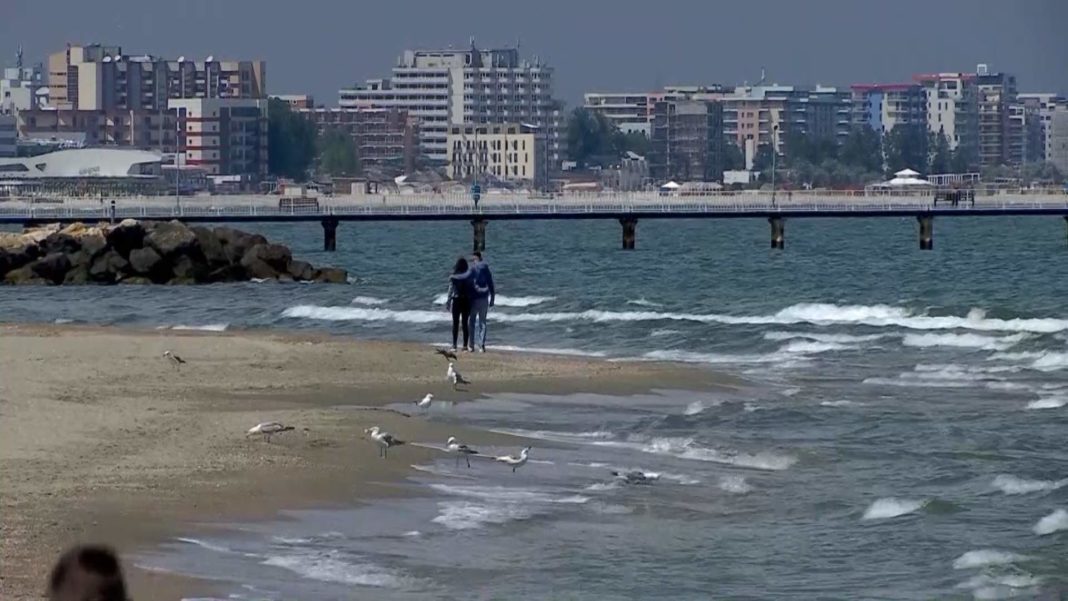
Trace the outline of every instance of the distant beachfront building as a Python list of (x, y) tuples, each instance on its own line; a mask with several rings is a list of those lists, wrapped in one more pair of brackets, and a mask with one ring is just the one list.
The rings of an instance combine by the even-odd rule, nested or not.
[(274, 99), (284, 102), (291, 110), (296, 111), (310, 109), (315, 107), (313, 96), (306, 94), (286, 94), (284, 95), (270, 95), (269, 99)]
[(1049, 154), (1046, 160), (1054, 165), (1064, 177), (1068, 177), (1068, 107), (1062, 107), (1052, 112), (1049, 124)]
[(447, 166), (449, 177), (459, 181), (488, 180), (493, 179), (512, 182), (526, 182), (537, 188), (543, 187), (549, 179), (549, 168), (545, 156), (546, 141), (538, 128), (516, 123), (512, 124), (470, 124), (450, 126), (447, 138)]
[[(1018, 139), (1014, 140), (1013, 125), (1010, 121), (1011, 106), (1016, 103), (1017, 89), (1015, 76), (1005, 73), (992, 73), (986, 64), (979, 64), (977, 68), (976, 80), (979, 152), (980, 163), (982, 167), (991, 167), (1001, 165), (1019, 165), (1022, 160), (1019, 151), (1021, 144)], [(1021, 130), (1015, 134), (1023, 135)]]
[(392, 108), (388, 109), (319, 107), (300, 109), (300, 113), (311, 119), (320, 133), (332, 130), (340, 131), (351, 137), (355, 145), (358, 158), (362, 166), (392, 167), (405, 173), (413, 172), (418, 151), (419, 123), (403, 109)]
[(653, 112), (651, 144), (648, 159), (649, 176), (655, 181), (677, 180), (682, 181), (721, 181), (723, 171), (724, 141), (723, 123), (725, 106), (719, 101), (684, 100), (656, 101)]
[(47, 105), (48, 101), (48, 89), (43, 83), (43, 78), (41, 66), (25, 67), (21, 66), (11, 67), (3, 69), (3, 76), (0, 80), (0, 113), (10, 113), (20, 110), (26, 110)]
[(1029, 147), (1027, 161), (1050, 161), (1053, 154), (1053, 142), (1051, 122), (1054, 112), (1068, 110), (1068, 100), (1056, 94), (1050, 93), (1026, 93), (1017, 95), (1019, 103), (1026, 107), (1038, 122), (1038, 133), (1041, 140)]
[(430, 159), (444, 164), (447, 160), (450, 126), (469, 124), (501, 124), (522, 123), (537, 126), (548, 136), (552, 165), (558, 165), (562, 151), (559, 127), (561, 105), (553, 98), (552, 81), (553, 69), (536, 59), (532, 61), (521, 60), (518, 47), (498, 49), (479, 49), (472, 44), (470, 48), (459, 50), (405, 50), (388, 79), (372, 79), (352, 88), (340, 90), (339, 105), (344, 108), (398, 108), (419, 119), (421, 150)]
[(168, 108), (179, 115), (178, 130), (182, 133), (178, 148), (179, 154), (178, 167), (188, 166), (201, 169), (208, 175), (239, 175), (259, 179), (266, 177), (268, 166), (268, 141), (267, 100), (227, 98), (170, 99)]
[(926, 97), (927, 130), (935, 134), (944, 134), (951, 149), (962, 149), (968, 161), (979, 163), (978, 91), (975, 73), (935, 73), (915, 75), (913, 79), (923, 87)]
[(919, 124), (927, 126), (926, 95), (923, 87), (916, 83), (900, 83), (898, 84), (855, 84), (851, 86), (852, 98), (852, 119), (854, 124), (867, 126), (880, 133), (887, 133), (899, 124)]
[(593, 92), (584, 94), (584, 109), (603, 115), (625, 133), (639, 132), (647, 136), (651, 134), (652, 111), (655, 100), (651, 100), (651, 94), (645, 93), (608, 93)]
[(14, 157), (17, 153), (17, 137), (16, 118), (12, 115), (0, 114), (0, 157)]

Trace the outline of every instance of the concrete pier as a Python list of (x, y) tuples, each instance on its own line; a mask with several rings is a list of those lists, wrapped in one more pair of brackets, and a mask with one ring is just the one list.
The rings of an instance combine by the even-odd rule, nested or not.
[(933, 216), (929, 215), (918, 215), (917, 220), (919, 224), (919, 248), (922, 250), (933, 250)]
[(470, 222), (473, 227), (473, 252), (481, 252), (485, 250), (486, 244), (486, 229), (487, 221), (483, 219), (475, 219)]
[(636, 228), (638, 221), (636, 218), (620, 218), (619, 221), (622, 227), (622, 250), (631, 250), (635, 249), (636, 235)]
[(324, 232), (324, 238), (323, 247), (324, 251), (332, 252), (336, 250), (336, 236), (339, 220), (335, 217), (327, 217), (321, 220), (321, 224)]
[(768, 220), (771, 227), (771, 248), (778, 249), (784, 249), (785, 241), (784, 235), (785, 225), (784, 219), (781, 217), (770, 217)]

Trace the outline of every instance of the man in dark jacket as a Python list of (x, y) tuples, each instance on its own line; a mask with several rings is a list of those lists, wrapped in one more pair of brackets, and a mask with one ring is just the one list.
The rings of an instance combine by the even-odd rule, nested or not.
[(470, 323), (470, 328), (472, 339), (471, 345), (473, 350), (477, 343), (480, 352), (485, 352), (485, 348), (487, 332), (487, 322), (488, 308), (495, 305), (495, 289), (491, 271), (488, 265), (484, 260), (481, 252), (475, 251), (472, 256), (471, 268), (473, 276), (474, 293), (471, 306)]

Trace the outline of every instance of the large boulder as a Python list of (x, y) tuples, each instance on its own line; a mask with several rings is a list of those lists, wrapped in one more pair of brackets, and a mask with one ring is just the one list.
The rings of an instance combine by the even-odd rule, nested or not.
[(31, 265), (27, 265), (8, 272), (4, 278), (4, 282), (8, 284), (21, 285), (46, 285), (51, 283), (50, 281), (37, 275), (33, 270)]
[(42, 254), (47, 255), (55, 253), (71, 254), (80, 250), (81, 246), (80, 241), (74, 236), (61, 231), (52, 234), (39, 243)]
[(131, 250), (142, 247), (144, 240), (146, 228), (141, 222), (131, 219), (125, 219), (118, 224), (106, 230), (105, 236), (107, 245), (119, 253), (123, 257), (128, 256)]
[(132, 271), (138, 274), (149, 275), (159, 270), (163, 259), (157, 252), (150, 247), (143, 247), (145, 248), (135, 249), (130, 252), (128, 260)]
[(288, 267), (288, 273), (295, 279), (301, 281), (308, 281), (313, 280), (316, 274), (316, 271), (309, 262), (301, 260), (292, 260)]
[(342, 284), (347, 283), (348, 277), (347, 271), (343, 269), (330, 267), (325, 267), (320, 269), (315, 279), (316, 282), (325, 283), (338, 283)]
[(222, 243), (216, 235), (214, 231), (205, 227), (194, 226), (190, 228), (196, 237), (196, 245), (199, 249), (205, 260), (211, 268), (218, 268), (227, 265), (229, 262)]
[(26, 240), (19, 236), (18, 239), (12, 239), (6, 240), (4, 245), (0, 247), (0, 275), (4, 274), (15, 269), (21, 268), (37, 258), (40, 254), (39, 247), (35, 244)]
[(89, 264), (83, 264), (81, 265), (72, 265), (71, 269), (65, 275), (62, 283), (65, 285), (82, 285), (90, 283), (91, 279), (89, 273)]
[(187, 226), (177, 221), (172, 221), (157, 224), (148, 231), (144, 238), (144, 245), (153, 248), (161, 257), (169, 258), (185, 252), (193, 248), (197, 240), (195, 233)]
[(173, 275), (173, 279), (194, 282), (206, 281), (209, 271), (206, 264), (190, 255), (181, 255), (174, 260), (170, 270)]
[(127, 285), (149, 285), (154, 283), (151, 279), (141, 276), (130, 276), (122, 279), (117, 283)]
[(90, 257), (94, 258), (103, 252), (107, 247), (107, 240), (101, 231), (96, 228), (92, 228), (97, 231), (91, 231), (78, 238), (82, 251), (87, 253)]
[(104, 283), (114, 283), (123, 277), (129, 268), (129, 262), (120, 255), (118, 251), (111, 249), (95, 259), (92, 264), (89, 270), (89, 274), (92, 280)]
[(248, 279), (244, 269), (241, 265), (225, 265), (211, 271), (207, 276), (206, 281), (212, 283), (232, 282), (239, 281), (244, 281)]
[(279, 274), (271, 265), (251, 254), (248, 254), (242, 259), (240, 264), (247, 278), (252, 279), (277, 279)]
[(232, 264), (239, 264), (249, 249), (259, 244), (268, 244), (267, 239), (260, 235), (256, 234), (252, 234), (231, 228), (225, 227), (219, 227), (214, 230), (215, 235), (223, 247), (228, 262)]
[(57, 223), (26, 227), (22, 237), (28, 242), (35, 244), (39, 244), (50, 236), (61, 231), (61, 226)]
[(292, 260), (291, 252), (288, 248), (282, 245), (265, 243), (266, 244), (257, 244), (248, 250), (242, 259), (242, 264), (245, 264), (246, 259), (250, 260), (257, 259), (269, 265), (277, 272), (287, 272), (289, 265)]
[(53, 283), (57, 284), (62, 283), (67, 272), (70, 269), (71, 263), (67, 255), (62, 252), (53, 252), (29, 264), (30, 269), (39, 277)]

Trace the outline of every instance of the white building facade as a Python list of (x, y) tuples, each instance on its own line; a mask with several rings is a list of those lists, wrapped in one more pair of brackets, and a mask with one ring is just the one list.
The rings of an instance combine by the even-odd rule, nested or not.
[(1068, 111), (1068, 100), (1056, 94), (1050, 93), (1026, 93), (1018, 95), (1018, 102), (1033, 110), (1040, 122), (1042, 150), (1040, 154), (1044, 161), (1050, 161), (1053, 154), (1053, 139), (1051, 123), (1054, 113), (1060, 111)]
[(439, 163), (447, 162), (449, 126), (468, 124), (528, 124), (544, 130), (549, 140), (551, 159), (557, 165), (561, 152), (559, 127), (560, 105), (553, 99), (552, 82), (553, 69), (536, 60), (530, 62), (520, 59), (518, 48), (481, 50), (472, 45), (468, 50), (406, 50), (393, 69), (391, 78), (367, 80), (363, 85), (339, 91), (339, 106), (347, 108), (401, 108), (420, 121), (420, 144), (423, 154)]
[(177, 112), (179, 120), (178, 166), (198, 167), (209, 175), (241, 175), (256, 178), (266, 177), (268, 166), (268, 143), (267, 100), (249, 99), (198, 98), (194, 99), (173, 99), (169, 101), (169, 109)]

